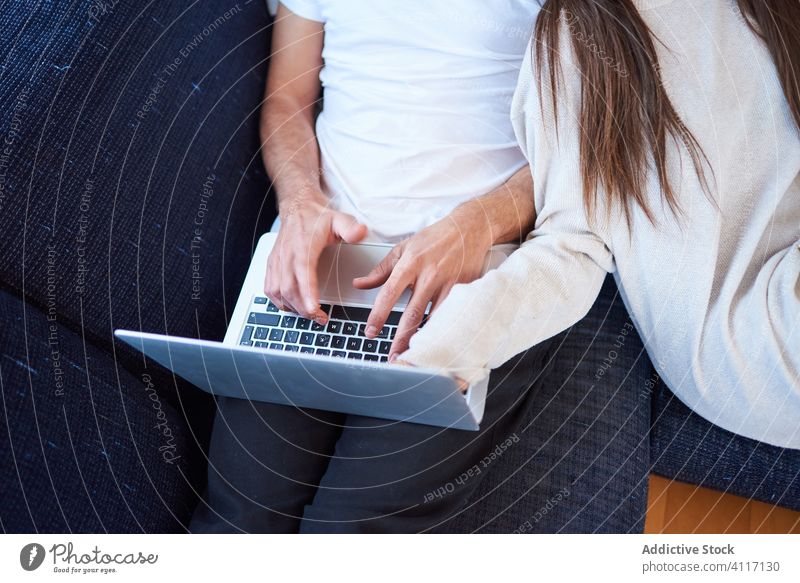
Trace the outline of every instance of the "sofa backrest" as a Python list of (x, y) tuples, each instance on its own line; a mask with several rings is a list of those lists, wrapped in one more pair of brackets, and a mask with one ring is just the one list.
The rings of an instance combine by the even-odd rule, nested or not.
[(222, 337), (258, 235), (269, 228), (275, 213), (259, 153), (258, 118), (267, 68), (270, 22), (265, 3), (228, 0), (133, 3), (114, 0), (96, 0), (79, 3), (40, 3), (34, 11), (27, 2), (4, 7), (0, 92), (0, 284), (46, 312), (57, 323), (81, 331), (88, 340), (111, 347), (113, 329), (124, 328), (214, 339)]

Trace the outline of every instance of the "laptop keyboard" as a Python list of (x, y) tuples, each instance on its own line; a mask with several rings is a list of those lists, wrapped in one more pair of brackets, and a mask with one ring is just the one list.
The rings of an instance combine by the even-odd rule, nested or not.
[(358, 360), (378, 362), (387, 362), (391, 345), (402, 313), (398, 311), (391, 312), (385, 325), (375, 339), (367, 339), (364, 333), (370, 309), (323, 304), (321, 308), (329, 317), (328, 323), (324, 326), (290, 312), (281, 311), (264, 296), (255, 298), (240, 340), (240, 345)]

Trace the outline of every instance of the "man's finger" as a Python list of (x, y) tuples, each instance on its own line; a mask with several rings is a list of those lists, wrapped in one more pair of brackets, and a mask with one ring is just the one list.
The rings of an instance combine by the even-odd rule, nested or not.
[(273, 292), (267, 294), (269, 299), (279, 310), (286, 311), (291, 311), (291, 310), (287, 303), (283, 298), (279, 292)]
[(354, 287), (361, 289), (371, 289), (384, 284), (390, 276), (401, 256), (400, 245), (393, 248), (366, 276), (358, 277), (353, 280)]
[(280, 276), (281, 270), (280, 259), (275, 251), (276, 257), (271, 256), (268, 260), (263, 287), (264, 294), (280, 309), (285, 309), (282, 297), (280, 291)]
[(446, 298), (448, 296), (454, 285), (453, 283), (449, 283), (444, 286), (437, 292), (432, 300), (432, 304), (430, 310), (431, 315), (437, 309)]
[(301, 314), (299, 310), (302, 306), (300, 299), (299, 285), (297, 279), (297, 275), (293, 268), (294, 260), (289, 253), (280, 255), (280, 277), (279, 281), (280, 285), (280, 295), (282, 306), (277, 306), (286, 311)]
[(297, 275), (299, 297), (298, 306), (301, 310), (300, 314), (310, 319), (321, 320), (320, 323), (324, 323), (327, 317), (320, 309), (319, 299), (317, 265), (318, 267), (318, 258), (314, 257), (310, 257), (305, 261), (302, 260), (296, 264), (295, 271)]
[(365, 225), (360, 223), (352, 216), (345, 213), (340, 213), (336, 212), (332, 219), (331, 226), (333, 232), (338, 239), (350, 244), (358, 243), (366, 237), (368, 229)]
[(417, 330), (422, 322), (427, 308), (433, 293), (428, 286), (418, 286), (415, 290), (407, 306), (404, 311), (397, 328), (396, 334), (390, 350), (390, 360), (405, 352), (408, 348), (410, 340), (413, 335)]
[(466, 394), (468, 390), (470, 385), (465, 381), (459, 377), (455, 376), (453, 377), (462, 393)]
[(304, 251), (296, 256), (293, 267), (297, 280), (300, 296), (297, 300), (296, 307), (301, 311), (297, 312), (307, 318), (317, 320), (321, 317), (326, 318), (319, 308), (318, 271), (319, 259), (328, 242), (327, 240), (333, 226), (328, 225), (323, 229), (316, 230)]
[(405, 290), (413, 281), (414, 274), (409, 273), (401, 264), (397, 264), (394, 269), (388, 280), (384, 283), (375, 301), (372, 309), (368, 318), (365, 330), (365, 335), (369, 338), (375, 338), (381, 330), (394, 306), (399, 298)]

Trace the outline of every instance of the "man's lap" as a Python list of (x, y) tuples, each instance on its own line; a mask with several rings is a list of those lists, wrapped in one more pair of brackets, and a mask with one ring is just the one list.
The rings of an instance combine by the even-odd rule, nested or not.
[(198, 506), (192, 519), (191, 530), (195, 532), (291, 532), (297, 530), (304, 506), (312, 501), (318, 484), (327, 467), (346, 416), (342, 414), (227, 398), (220, 398), (210, 446), (207, 494)]
[(303, 531), (420, 531), (447, 517), (478, 484), (481, 471), (464, 480), (458, 479), (506, 440), (520, 421), (525, 391), (530, 384), (535, 359), (543, 352), (544, 346), (517, 357), (493, 374), (481, 431), (473, 432), (332, 413), (230, 399), (223, 400), (215, 424), (210, 463), (208, 504), (200, 504), (193, 523), (193, 530), (295, 531), (303, 520)]
[[(482, 430), (475, 433), (241, 401), (225, 400), (216, 421), (210, 477), (210, 503), (242, 530), (370, 532), (375, 531), (471, 530), (493, 525), (503, 531), (535, 524), (534, 531), (640, 530), (646, 492), (648, 410), (637, 360), (647, 360), (610, 278), (589, 316), (571, 329), (495, 371)], [(508, 519), (494, 520), (505, 511), (513, 511), (506, 494), (496, 496), (480, 486), (488, 472), (510, 466), (525, 467), (511, 483), (528, 501), (510, 529)], [(197, 530), (232, 528), (201, 505)], [(480, 500), (465, 506), (478, 495), (496, 502), (474, 511)], [(557, 508), (537, 517), (536, 512), (551, 505), (561, 492)], [(492, 489), (504, 490), (491, 479)]]
[(485, 460), (499, 447), (501, 452), (516, 442), (515, 432), (522, 420), (522, 412), (536, 363), (542, 360), (546, 347), (541, 346), (520, 355), (492, 374), (484, 418), (479, 432), (472, 432), (353, 416), (348, 416), (348, 426), (336, 443), (336, 452), (323, 477), (312, 504), (305, 509), (301, 531), (306, 532), (420, 532), (434, 527), (458, 510), (489, 468)]
[(641, 532), (644, 525), (649, 463), (650, 391), (653, 384), (652, 367), (610, 276), (589, 314), (569, 330), (555, 337), (543, 376), (547, 380), (534, 386), (527, 404), (527, 418), (520, 432), (521, 442), (496, 463), (491, 476), (483, 482), (464, 510), (438, 530), (446, 532)]

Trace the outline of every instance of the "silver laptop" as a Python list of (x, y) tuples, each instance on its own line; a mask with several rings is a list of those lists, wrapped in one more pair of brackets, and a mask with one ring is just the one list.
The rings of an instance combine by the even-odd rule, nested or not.
[[(488, 379), (470, 386), (465, 395), (460, 391), (457, 382), (447, 371), (388, 364), (389, 350), (401, 315), (409, 298), (409, 291), (402, 295), (377, 339), (367, 339), (363, 333), (367, 317), (379, 290), (359, 290), (352, 286), (353, 278), (367, 274), (391, 250), (392, 245), (377, 244), (339, 245), (326, 248), (319, 263), (320, 300), (330, 319), (325, 326), (277, 308), (263, 293), (266, 263), (278, 235), (270, 233), (261, 236), (223, 342), (217, 342), (121, 330), (114, 331), (117, 337), (203, 390), (215, 395), (369, 416), (391, 420), (477, 431), (483, 415)], [(485, 270), (497, 267), (514, 247), (503, 246), (493, 249), (487, 257)]]

